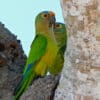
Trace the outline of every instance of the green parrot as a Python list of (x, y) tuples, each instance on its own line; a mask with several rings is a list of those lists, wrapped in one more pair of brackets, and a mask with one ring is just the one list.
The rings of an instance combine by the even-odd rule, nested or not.
[(54, 33), (59, 49), (59, 50), (57, 54), (53, 64), (51, 64), (53, 65), (49, 67), (49, 70), (50, 74), (54, 75), (59, 74), (62, 70), (64, 62), (64, 53), (66, 48), (67, 34), (65, 24), (57, 22), (55, 24)]
[(18, 100), (22, 93), (26, 90), (28, 86), (32, 84), (32, 82), (35, 78), (39, 76), (44, 77), (42, 76), (46, 75), (47, 71), (49, 66), (52, 65), (53, 62), (56, 56), (58, 51), (58, 47), (55, 39), (53, 30), (55, 19), (55, 14), (51, 11), (44, 11), (40, 13), (39, 13), (36, 18), (35, 21), (35, 26), (36, 34), (35, 38), (32, 43), (31, 46), (28, 58), (27, 59), (27, 60), (23, 74), (22, 78), (17, 87), (15, 88), (14, 93), (14, 100)]

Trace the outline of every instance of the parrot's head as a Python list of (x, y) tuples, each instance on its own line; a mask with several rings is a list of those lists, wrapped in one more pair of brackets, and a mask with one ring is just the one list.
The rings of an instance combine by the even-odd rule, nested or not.
[(55, 22), (55, 14), (51, 11), (42, 11), (44, 12), (40, 12), (36, 17), (35, 24), (37, 33), (42, 32), (48, 32), (46, 31), (50, 30), (50, 27), (51, 29)]
[(66, 42), (67, 36), (65, 24), (58, 22), (55, 23), (54, 34), (59, 48), (60, 48), (64, 46), (66, 46)]

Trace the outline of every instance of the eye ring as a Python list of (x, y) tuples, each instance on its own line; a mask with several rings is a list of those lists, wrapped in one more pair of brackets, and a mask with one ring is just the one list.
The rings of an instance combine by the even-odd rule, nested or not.
[(48, 16), (48, 14), (42, 14), (43, 19), (44, 18), (47, 18)]
[(44, 14), (44, 17), (47, 17), (47, 14)]

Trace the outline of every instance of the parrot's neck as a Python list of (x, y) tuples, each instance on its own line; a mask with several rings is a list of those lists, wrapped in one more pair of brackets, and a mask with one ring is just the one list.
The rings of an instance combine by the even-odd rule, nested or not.
[(37, 34), (41, 34), (47, 37), (49, 38), (47, 39), (51, 39), (50, 40), (55, 42), (57, 44), (54, 34), (53, 29), (53, 25), (51, 28), (43, 27), (45, 26), (38, 28), (37, 27), (36, 32)]
[(53, 29), (53, 25), (52, 27), (49, 31), (49, 36), (57, 45), (57, 41), (56, 41)]
[(49, 41), (50, 40), (56, 44), (57, 44), (54, 34), (53, 28), (52, 28), (48, 29), (47, 35), (46, 33), (45, 36), (48, 37)]
[(49, 29), (49, 27), (48, 26), (43, 24), (38, 24), (37, 22), (36, 27), (36, 33), (39, 34), (47, 33)]

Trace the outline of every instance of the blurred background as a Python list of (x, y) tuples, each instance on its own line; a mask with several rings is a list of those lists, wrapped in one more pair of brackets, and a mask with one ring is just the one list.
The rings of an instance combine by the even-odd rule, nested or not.
[(0, 20), (4, 25), (5, 23), (5, 27), (7, 27), (13, 34), (17, 35), (18, 39), (20, 39), (22, 43), (24, 51), (25, 51), (26, 55), (28, 55), (30, 48), (31, 42), (33, 41), (35, 34), (34, 35), (35, 31), (34, 25), (35, 17), (39, 12), (46, 10), (50, 10), (55, 12), (56, 16), (56, 21), (60, 22), (64, 22), (63, 19), (62, 12), (60, 4), (60, 1), (58, 0), (39, 0), (41, 1), (35, 0), (4, 0), (0, 1)]

